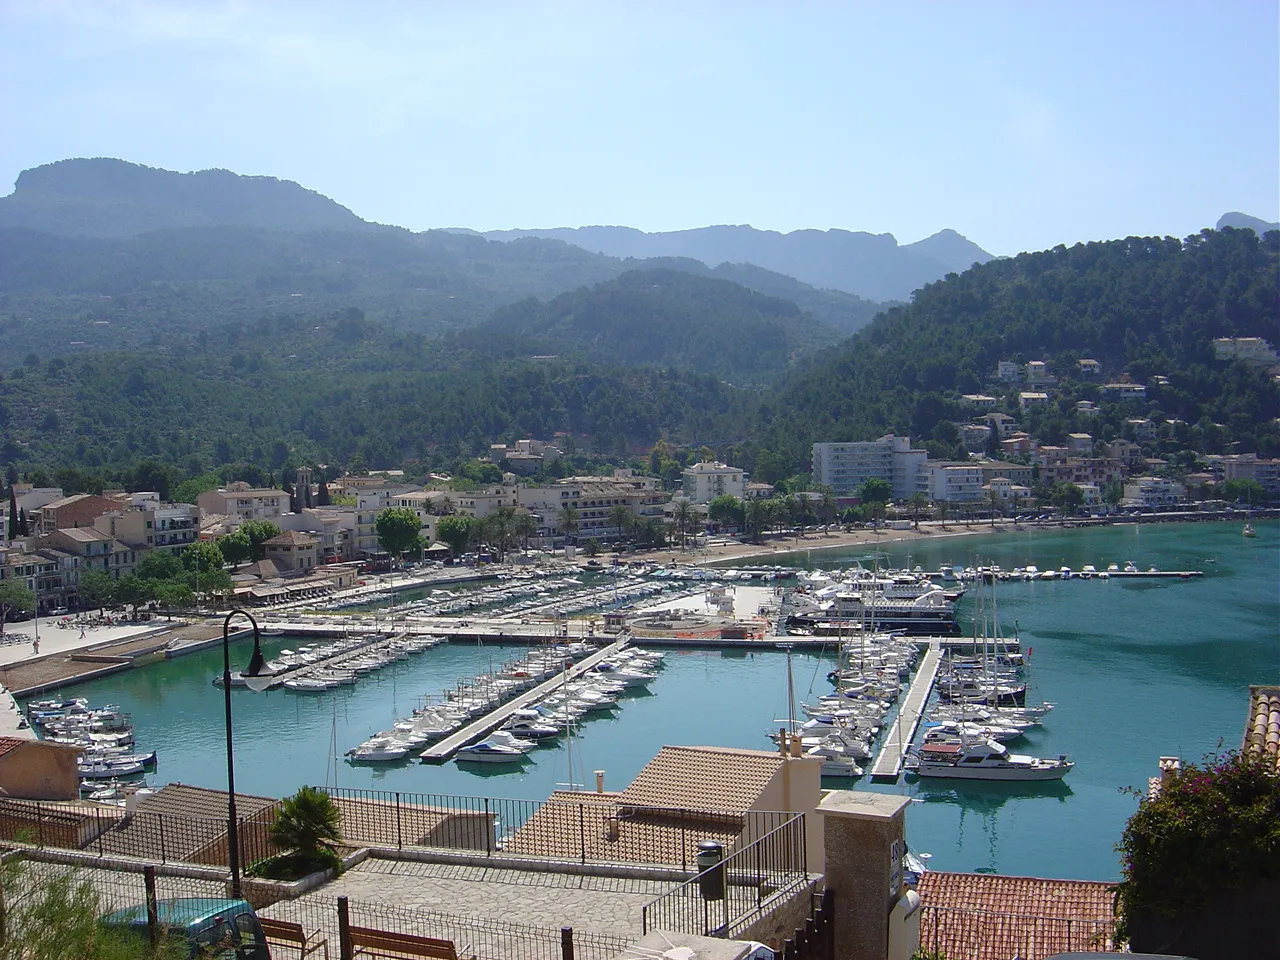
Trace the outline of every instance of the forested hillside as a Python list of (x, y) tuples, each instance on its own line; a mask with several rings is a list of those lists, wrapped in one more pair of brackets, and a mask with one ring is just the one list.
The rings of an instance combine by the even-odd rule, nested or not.
[[(407, 460), (447, 463), (459, 454), (484, 451), (494, 439), (571, 433), (586, 451), (624, 452), (666, 433), (676, 438), (714, 437), (738, 416), (740, 394), (708, 375), (523, 358), (501, 342), (472, 334), (466, 343), (450, 337), (438, 340), (386, 329), (353, 310), (303, 324), (285, 320), (215, 330), (205, 345), (128, 354), (108, 353), (21, 366), (0, 380), (0, 461), (22, 466), (122, 469), (143, 459), (160, 460), (193, 474), (227, 463), (246, 461), (277, 470), (284, 462), (345, 461), (358, 452), (371, 467), (397, 466)], [(269, 336), (284, 349), (265, 351), (260, 343)]]
[(758, 382), (775, 380), (796, 358), (842, 339), (838, 331), (801, 312), (794, 303), (752, 291), (728, 281), (669, 270), (634, 270), (610, 281), (561, 295), (545, 303), (529, 299), (498, 311), (481, 328), (485, 332), (526, 339), (531, 353), (569, 355), (608, 365), (671, 367), (712, 373), (723, 379)]
[[(1076, 429), (1107, 437), (1124, 415), (1186, 421), (1186, 442), (1205, 452), (1250, 451), (1280, 456), (1280, 389), (1266, 370), (1215, 360), (1210, 342), (1217, 337), (1262, 336), (1275, 342), (1280, 323), (1277, 275), (1280, 234), (1269, 233), (1263, 241), (1251, 230), (1204, 231), (1183, 243), (1171, 238), (1137, 238), (1064, 247), (991, 262), (922, 288), (910, 305), (889, 310), (832, 356), (797, 374), (770, 400), (760, 431), (796, 465), (806, 462), (813, 440), (867, 439), (891, 431), (954, 444), (953, 420), (967, 419), (972, 413), (958, 402), (959, 394), (990, 391), (997, 360), (1044, 360), (1061, 382), (1055, 404), (1027, 418), (1050, 441)], [(1118, 404), (1100, 422), (1076, 417), (1073, 406), (1081, 398), (1106, 403), (1100, 384), (1081, 381), (1074, 362), (1082, 357), (1100, 360), (1106, 380), (1127, 376), (1148, 385), (1147, 402)], [(1016, 389), (999, 388), (1005, 409), (1016, 414)]]

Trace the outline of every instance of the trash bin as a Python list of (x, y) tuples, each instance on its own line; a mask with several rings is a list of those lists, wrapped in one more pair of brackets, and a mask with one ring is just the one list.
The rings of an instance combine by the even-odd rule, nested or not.
[(699, 872), (698, 878), (701, 896), (706, 900), (722, 900), (725, 895), (725, 884), (724, 869), (721, 863), (723, 856), (723, 845), (715, 841), (703, 841), (698, 844), (696, 862)]

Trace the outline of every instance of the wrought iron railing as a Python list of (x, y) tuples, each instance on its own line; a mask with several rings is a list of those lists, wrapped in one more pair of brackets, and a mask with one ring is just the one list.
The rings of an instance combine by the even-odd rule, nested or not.
[(658, 929), (707, 936), (732, 937), (781, 902), (793, 896), (808, 884), (804, 814), (790, 814), (785, 822), (743, 846), (642, 909), (642, 932)]

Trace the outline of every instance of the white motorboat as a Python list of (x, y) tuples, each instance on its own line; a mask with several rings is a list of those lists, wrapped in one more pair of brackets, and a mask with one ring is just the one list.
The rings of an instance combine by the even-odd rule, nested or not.
[(299, 693), (315, 693), (327, 691), (336, 687), (338, 683), (312, 678), (295, 678), (284, 681), (283, 686), (287, 689)]
[(853, 758), (839, 755), (828, 755), (822, 746), (814, 746), (804, 751), (804, 757), (821, 759), (820, 777), (859, 777), (864, 774), (864, 770)]
[(348, 757), (354, 762), (385, 762), (398, 760), (404, 758), (409, 753), (409, 746), (391, 737), (379, 736), (366, 741), (356, 748), (348, 752)]
[(509, 730), (501, 729), (493, 731), (487, 738), (485, 742), (494, 745), (506, 746), (517, 750), (522, 753), (528, 753), (537, 745), (536, 741), (519, 737)]
[(914, 755), (908, 757), (908, 767), (922, 777), (1015, 781), (1042, 781), (1062, 779), (1075, 765), (1063, 755), (1053, 760), (1010, 754), (1003, 745), (987, 739), (973, 741), (963, 740), (952, 742), (925, 742)]
[(102, 763), (80, 764), (78, 768), (78, 775), (84, 780), (109, 780), (121, 777), (134, 776), (144, 773), (144, 766), (142, 762), (136, 760), (125, 763)]
[(513, 747), (481, 741), (482, 742), (461, 748), (454, 757), (457, 762), (511, 763), (518, 762), (524, 758), (524, 752)]
[(521, 739), (539, 741), (559, 736), (564, 731), (562, 727), (526, 718), (516, 720), (508, 724), (504, 729)]

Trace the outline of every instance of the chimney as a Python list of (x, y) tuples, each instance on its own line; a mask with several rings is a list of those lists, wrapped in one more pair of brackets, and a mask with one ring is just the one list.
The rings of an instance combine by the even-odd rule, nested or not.
[(604, 793), (604, 782), (605, 770), (596, 770), (594, 771), (596, 782), (596, 793)]
[(1162, 787), (1167, 785), (1178, 776), (1181, 770), (1181, 766), (1180, 759), (1176, 757), (1159, 757), (1160, 782)]

